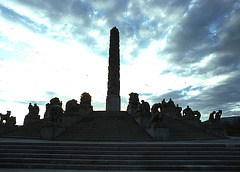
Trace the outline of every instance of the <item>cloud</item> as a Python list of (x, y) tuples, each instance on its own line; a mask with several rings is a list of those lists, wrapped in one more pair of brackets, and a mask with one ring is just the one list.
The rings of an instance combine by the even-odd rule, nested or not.
[[(147, 0), (123, 0), (117, 1), (109, 0), (105, 1), (91, 0), (70, 0), (66, 2), (57, 0), (46, 1), (30, 0), (0, 1), (1, 21), (1, 40), (0, 44), (1, 60), (0, 72), (2, 73), (0, 83), (4, 91), (1, 95), (3, 100), (7, 98), (24, 104), (31, 100), (47, 101), (56, 96), (64, 102), (73, 98), (78, 99), (82, 92), (87, 91), (93, 96), (93, 104), (97, 107), (105, 107), (106, 92), (107, 80), (107, 64), (109, 41), (109, 30), (116, 25), (120, 32), (121, 76), (121, 89), (122, 103), (126, 105), (129, 92), (138, 92), (142, 99), (159, 102), (164, 98), (172, 98), (182, 106), (190, 105), (206, 114), (211, 110), (221, 106), (229, 114), (237, 113), (239, 109), (237, 105), (238, 100), (233, 93), (239, 87), (237, 74), (240, 68), (239, 48), (240, 44), (240, 5), (239, 1), (197, 0), (188, 0), (184, 1), (174, 0), (169, 1)], [(223, 99), (220, 95), (224, 93)], [(229, 101), (224, 104), (224, 100)]]
[[(231, 77), (223, 81), (216, 85), (208, 87), (201, 86), (199, 87), (193, 87), (191, 86), (184, 89), (178, 90), (173, 90), (165, 94), (150, 97), (149, 100), (153, 103), (160, 102), (164, 97), (167, 101), (171, 97), (175, 103), (176, 104), (178, 104), (184, 108), (188, 105), (194, 110), (198, 110), (203, 114), (207, 115), (213, 111), (215, 110), (219, 110), (219, 109), (223, 110), (223, 116), (240, 115), (240, 98), (238, 95), (240, 94), (239, 85), (239, 81), (240, 77), (237, 73)], [(196, 96), (195, 94), (191, 95), (192, 93), (196, 93)]]
[(57, 96), (58, 94), (56, 92), (50, 91), (46, 91), (45, 93), (49, 98), (53, 98)]

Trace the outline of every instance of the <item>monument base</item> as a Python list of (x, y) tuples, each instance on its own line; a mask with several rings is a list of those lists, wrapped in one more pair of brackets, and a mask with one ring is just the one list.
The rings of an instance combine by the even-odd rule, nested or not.
[(145, 128), (149, 127), (150, 123), (151, 116), (142, 116), (144, 117), (140, 116), (138, 116), (134, 117), (134, 118), (138, 124), (144, 128)]
[(106, 111), (119, 111), (121, 110), (120, 105), (120, 96), (116, 95), (108, 95), (106, 101)]
[(127, 110), (127, 112), (131, 115), (129, 116), (134, 116), (135, 113), (138, 108), (138, 105), (128, 105)]
[(44, 121), (44, 125), (41, 129), (41, 139), (51, 140), (56, 138), (58, 136), (65, 131), (65, 126), (64, 128), (62, 123), (58, 123), (52, 122)]
[(156, 140), (161, 141), (165, 141), (169, 140), (169, 128), (168, 128), (152, 127), (151, 128), (147, 128), (146, 131)]

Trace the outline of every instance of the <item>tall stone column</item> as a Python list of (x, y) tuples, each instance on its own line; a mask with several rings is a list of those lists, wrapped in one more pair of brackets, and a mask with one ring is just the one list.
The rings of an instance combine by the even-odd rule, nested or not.
[(117, 28), (115, 27), (111, 29), (110, 34), (110, 40), (109, 57), (108, 76), (108, 87), (106, 105), (106, 111), (120, 111), (120, 67), (120, 60), (119, 41), (119, 32)]

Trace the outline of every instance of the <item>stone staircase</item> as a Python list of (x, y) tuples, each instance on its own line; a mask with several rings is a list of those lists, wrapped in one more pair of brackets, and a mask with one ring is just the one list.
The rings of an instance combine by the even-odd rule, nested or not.
[(46, 141), (40, 141), (18, 140), (13, 141), (0, 141), (0, 171), (7, 169), (5, 168), (20, 169), (38, 169), (47, 171), (51, 169), (78, 170), (95, 170), (99, 171), (104, 170), (121, 170), (119, 171), (133, 170), (137, 171), (141, 170), (152, 171), (150, 170), (179, 171), (240, 171), (240, 143), (236, 144), (225, 144), (207, 143), (195, 142), (191, 143), (187, 142), (183, 143), (171, 142), (164, 143), (158, 142), (86, 142)]
[(165, 116), (164, 115), (163, 121), (160, 123), (164, 126), (167, 126), (169, 129), (169, 136), (170, 136), (169, 140), (193, 140), (212, 139), (219, 139), (219, 137), (210, 133), (207, 132), (204, 128), (200, 126), (197, 128), (190, 125), (186, 123), (185, 124), (183, 120), (173, 119), (169, 117)]
[(85, 141), (148, 141), (153, 140), (149, 134), (141, 127), (137, 124), (133, 118), (126, 112), (113, 112), (97, 111), (83, 118), (82, 120), (71, 127), (67, 128), (65, 132), (56, 139), (59, 140), (64, 140)]

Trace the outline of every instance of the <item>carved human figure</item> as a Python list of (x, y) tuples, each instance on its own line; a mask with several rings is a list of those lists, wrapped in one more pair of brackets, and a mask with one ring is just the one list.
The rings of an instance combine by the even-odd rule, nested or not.
[(220, 122), (220, 119), (222, 114), (222, 110), (219, 110), (215, 115), (215, 120), (216, 122)]
[(186, 106), (188, 107), (183, 110), (183, 116), (186, 117), (193, 117), (194, 116), (193, 113), (192, 109), (188, 106)]
[(35, 103), (33, 107), (33, 113), (36, 117), (38, 115), (40, 110), (38, 105)]
[(135, 113), (136, 116), (146, 116), (151, 115), (150, 111), (150, 107), (149, 103), (143, 100), (141, 102), (143, 103), (139, 104), (137, 109)]
[(167, 102), (166, 104), (165, 99), (163, 99), (161, 104), (162, 110), (161, 108), (161, 112), (165, 112), (167, 107)]
[(163, 120), (163, 116), (161, 112), (156, 112), (152, 117), (150, 120), (150, 123), (159, 123)]
[(147, 102), (143, 100), (141, 100), (141, 102), (145, 110), (145, 112), (150, 112), (150, 104)]
[(34, 108), (32, 104), (30, 102), (28, 107), (29, 111), (29, 114), (32, 114), (33, 112), (33, 108)]
[(10, 126), (14, 126), (16, 123), (16, 117), (12, 117), (11, 115), (11, 111), (7, 111), (7, 114), (5, 115), (0, 113), (0, 121), (1, 119), (0, 124), (3, 125)]
[(66, 104), (66, 112), (64, 113), (71, 114), (75, 112), (77, 112), (79, 107), (78, 106), (77, 100), (73, 99), (71, 100), (69, 100)]
[(30, 102), (28, 107), (29, 111), (28, 115), (29, 117), (38, 116), (39, 112), (39, 108), (35, 102), (34, 107)]
[(129, 96), (129, 105), (133, 105), (138, 106), (140, 104), (138, 94), (137, 93), (133, 93), (133, 92), (129, 94), (130, 98)]
[(51, 107), (56, 105), (60, 107), (62, 110), (62, 101), (60, 101), (58, 97), (54, 97), (56, 98), (52, 98), (50, 101), (50, 103), (47, 103), (46, 106), (46, 111), (44, 115), (44, 119), (51, 119), (52, 118), (51, 115)]
[(193, 111), (194, 116), (195, 116), (199, 121), (201, 117), (201, 113), (197, 110), (195, 111)]
[(214, 118), (214, 114), (217, 112), (213, 111), (214, 112), (210, 113), (209, 118), (210, 123), (214, 123), (215, 119)]
[(174, 107), (175, 107), (175, 105), (171, 98), (170, 98), (167, 104), (169, 105), (167, 106)]
[(91, 104), (91, 97), (89, 93), (86, 92), (82, 93), (82, 94), (80, 98), (80, 104), (92, 105)]
[(61, 106), (57, 105), (53, 105), (52, 107), (51, 105), (50, 112), (50, 121), (53, 122), (57, 123), (62, 121), (63, 109), (62, 110)]
[(156, 112), (160, 112), (159, 109), (161, 109), (161, 103), (156, 103), (152, 105), (151, 112), (151, 113), (153, 117)]
[(53, 105), (58, 105), (62, 107), (62, 101), (60, 101), (58, 97), (54, 97), (56, 98), (52, 98), (50, 101), (50, 104)]
[(179, 107), (178, 103), (175, 109), (176, 113), (176, 115), (178, 118), (182, 117), (181, 113), (182, 109), (182, 107)]

